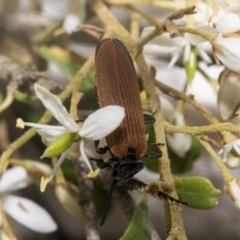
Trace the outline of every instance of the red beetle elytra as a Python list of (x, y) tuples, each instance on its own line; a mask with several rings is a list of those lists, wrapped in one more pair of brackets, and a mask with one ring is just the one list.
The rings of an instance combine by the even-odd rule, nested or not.
[[(95, 62), (96, 73), (95, 78), (99, 104), (101, 108), (110, 105), (118, 105), (124, 107), (126, 115), (123, 121), (119, 127), (109, 135), (106, 137), (107, 147), (103, 148), (97, 148), (98, 153), (110, 152), (112, 157), (109, 161), (105, 162), (100, 159), (90, 159), (94, 160), (99, 168), (110, 167), (113, 169), (113, 181), (111, 185), (109, 196), (105, 210), (100, 225), (103, 225), (105, 221), (107, 212), (109, 207), (114, 186), (117, 183), (130, 185), (134, 187), (144, 188), (148, 185), (132, 177), (136, 174), (144, 168), (144, 162), (140, 161), (140, 157), (152, 157), (159, 158), (162, 154), (161, 150), (156, 146), (159, 144), (153, 144), (151, 145), (155, 152), (153, 153), (147, 153), (148, 144), (146, 140), (144, 123), (154, 122), (155, 118), (144, 116), (142, 110), (139, 89), (135, 69), (130, 55), (126, 48), (121, 41), (115, 38), (111, 39), (107, 38), (100, 41), (98, 44), (96, 49)], [(160, 191), (159, 190), (158, 196), (174, 202), (186, 204)]]

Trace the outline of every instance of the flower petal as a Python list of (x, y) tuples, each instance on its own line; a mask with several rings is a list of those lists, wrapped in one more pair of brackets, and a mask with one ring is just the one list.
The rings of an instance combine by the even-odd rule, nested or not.
[(172, 53), (175, 53), (175, 50), (176, 52), (178, 48), (175, 46), (168, 47), (164, 46), (156, 45), (157, 44), (148, 43), (150, 44), (146, 44), (143, 49), (143, 53), (149, 56), (154, 57), (163, 56), (167, 56)]
[(37, 130), (38, 134), (41, 136), (42, 140), (42, 142), (46, 145), (47, 145), (65, 133), (69, 132), (63, 127), (61, 128), (63, 129), (41, 129)]
[(42, 233), (48, 233), (56, 231), (57, 227), (56, 223), (46, 210), (41, 207), (32, 201), (28, 199), (16, 196), (10, 195), (8, 195), (3, 198), (3, 208), (5, 212), (17, 221), (26, 227), (34, 231)]
[(180, 157), (184, 157), (186, 153), (187, 153), (191, 146), (192, 141), (192, 137), (190, 135), (182, 133), (175, 133), (173, 134), (167, 134), (166, 136), (169, 147)]
[(72, 132), (78, 132), (80, 128), (79, 127), (78, 125), (72, 118), (69, 114), (64, 106), (58, 97), (54, 95), (47, 90), (42, 87), (36, 83), (34, 85), (35, 92), (38, 97), (42, 102), (45, 107), (51, 112), (55, 119), (56, 119), (68, 130)]
[(231, 143), (229, 144), (224, 145), (223, 149), (222, 149), (217, 153), (220, 155), (222, 155), (222, 160), (225, 164), (226, 163), (231, 150), (233, 146), (233, 144)]
[(27, 187), (30, 183), (30, 180), (26, 171), (25, 168), (18, 166), (19, 167), (14, 167), (5, 171), (2, 176), (1, 180), (0, 181), (0, 191), (1, 193), (6, 192), (15, 191), (15, 190)]
[(72, 14), (68, 14), (64, 20), (63, 27), (68, 34), (70, 34), (76, 30), (78, 25), (80, 25), (81, 22), (78, 15)]
[(229, 38), (223, 37), (222, 36), (220, 33), (215, 40), (215, 41), (219, 46), (221, 48), (221, 52), (216, 49), (216, 55), (221, 62), (228, 68), (235, 72), (240, 73), (240, 38), (234, 37)]
[(208, 64), (211, 64), (212, 62), (212, 60), (211, 59), (203, 48), (201, 43), (196, 46), (197, 54), (199, 54), (199, 55), (202, 59), (203, 60)]
[[(184, 47), (187, 41), (184, 37), (170, 38), (170, 37), (169, 33), (163, 33), (162, 35), (158, 36), (153, 39), (148, 43), (146, 45), (151, 44), (160, 45), (158, 46), (173, 47)], [(147, 27), (145, 28), (144, 28), (141, 34), (141, 38), (144, 37), (156, 27)]]
[[(163, 33), (161, 36), (157, 36), (144, 46), (143, 53), (147, 55), (155, 57), (160, 56), (167, 55), (171, 54), (175, 56), (173, 62), (177, 59), (187, 41), (184, 37), (172, 38), (171, 39), (169, 33)], [(155, 28), (153, 27), (148, 27), (144, 28), (141, 34), (141, 37), (144, 37)]]
[(94, 140), (99, 140), (107, 136), (119, 126), (125, 116), (125, 110), (123, 107), (115, 105), (110, 105), (96, 111), (87, 117), (87, 118), (84, 123), (82, 128), (79, 133), (81, 137), (86, 138), (88, 138)]
[(85, 151), (84, 143), (84, 139), (83, 138), (80, 142), (80, 149), (81, 155), (86, 164), (90, 171), (91, 172), (93, 172), (93, 170), (88, 158)]
[(161, 105), (161, 111), (165, 120), (171, 123), (174, 123), (175, 119), (176, 111), (172, 103), (173, 102), (169, 102), (171, 101), (160, 94), (162, 93), (157, 89), (157, 93), (160, 99)]
[(226, 13), (226, 14), (222, 16), (219, 20), (217, 24), (216, 29), (219, 33), (227, 34), (228, 33), (232, 33), (238, 31), (240, 27), (240, 20), (238, 15), (234, 13)]

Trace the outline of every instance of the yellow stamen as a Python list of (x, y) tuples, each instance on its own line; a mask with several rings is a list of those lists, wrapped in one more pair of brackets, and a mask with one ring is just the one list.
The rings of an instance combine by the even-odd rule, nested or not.
[(40, 187), (40, 191), (43, 192), (45, 191), (47, 185), (50, 181), (50, 179), (46, 177), (47, 178), (42, 177), (41, 180)]
[(100, 169), (96, 169), (95, 171), (90, 171), (87, 176), (89, 177), (87, 178), (93, 178), (97, 177), (100, 171)]
[(24, 129), (24, 123), (22, 119), (20, 118), (18, 118), (16, 122), (16, 127), (19, 128)]

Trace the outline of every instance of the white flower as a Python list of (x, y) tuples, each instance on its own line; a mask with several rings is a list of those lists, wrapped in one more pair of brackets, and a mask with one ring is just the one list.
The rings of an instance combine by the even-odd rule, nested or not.
[(217, 57), (226, 67), (235, 72), (240, 73), (240, 35), (238, 34), (233, 33), (228, 35), (218, 34), (218, 35), (215, 40), (216, 47), (214, 49)]
[[(22, 167), (16, 167), (9, 169), (4, 172), (0, 181), (0, 191), (3, 209), (6, 214), (7, 214), (26, 227), (34, 231), (42, 233), (48, 233), (56, 231), (57, 227), (55, 222), (46, 210), (41, 207), (32, 201), (28, 199), (21, 197), (15, 196), (10, 194), (10, 192), (26, 187), (30, 184), (30, 180), (25, 169)], [(0, 218), (1, 220), (1, 213)]]
[(218, 154), (222, 155), (222, 160), (225, 164), (228, 160), (228, 159), (232, 157), (232, 153), (233, 155), (234, 153), (235, 157), (240, 156), (240, 139), (238, 139), (228, 144), (224, 145), (223, 149), (220, 150)]
[[(90, 170), (89, 177), (95, 177), (100, 170), (93, 172), (91, 165), (86, 155), (84, 147), (85, 139), (89, 139), (94, 141), (99, 140), (110, 134), (113, 131), (120, 125), (125, 115), (125, 111), (123, 107), (112, 105), (102, 108), (89, 115), (81, 127), (74, 121), (64, 106), (61, 102), (59, 98), (37, 84), (35, 84), (34, 89), (36, 94), (46, 108), (51, 112), (55, 119), (59, 121), (63, 126), (53, 126), (31, 123), (27, 122), (23, 122), (18, 119), (17, 124), (18, 127), (28, 126), (38, 128), (37, 132), (42, 136), (42, 141), (47, 145), (58, 138), (64, 134), (69, 133), (77, 133), (81, 137), (80, 146), (80, 151), (83, 158), (87, 165)], [(64, 152), (61, 155), (49, 178), (46, 179), (42, 178), (41, 190), (44, 191), (46, 185), (54, 176), (57, 170), (66, 157), (74, 146), (72, 143), (72, 146)]]
[[(167, 68), (171, 68), (175, 64), (182, 54), (184, 55), (183, 60), (185, 62), (189, 60), (190, 55), (191, 45), (195, 46), (197, 54), (207, 63), (211, 63), (211, 60), (204, 49), (209, 48), (210, 44), (207, 41), (200, 37), (195, 35), (187, 35), (187, 37), (182, 37), (170, 38), (169, 33), (164, 33), (160, 36), (156, 37), (144, 46), (143, 53), (149, 56), (155, 57), (162, 56), (166, 56), (171, 55), (172, 57)], [(141, 33), (141, 37), (144, 37), (150, 33), (155, 27), (145, 27)], [(202, 29), (208, 31), (214, 32), (214, 29), (208, 26), (204, 25), (200, 25), (196, 28)]]
[(237, 209), (240, 210), (240, 180), (236, 179), (232, 179), (232, 180), (228, 182), (226, 186), (225, 185), (226, 192), (231, 199), (234, 203)]
[(239, 78), (240, 80), (240, 74), (232, 71), (230, 70), (224, 70), (219, 77), (219, 81), (220, 85), (218, 92), (218, 98), (217, 100), (219, 112), (223, 120), (227, 120), (234, 116), (239, 107), (240, 101), (240, 83)]
[[(192, 141), (192, 137), (190, 135), (182, 133), (175, 133), (171, 134), (167, 134), (166, 137), (167, 142), (169, 147), (180, 157), (184, 157), (186, 153), (187, 153), (191, 146)], [(159, 95), (161, 102), (161, 111), (165, 120), (172, 124), (179, 126), (184, 126), (185, 124), (185, 120), (183, 115), (177, 112), (176, 111), (171, 102), (169, 101), (165, 98)]]

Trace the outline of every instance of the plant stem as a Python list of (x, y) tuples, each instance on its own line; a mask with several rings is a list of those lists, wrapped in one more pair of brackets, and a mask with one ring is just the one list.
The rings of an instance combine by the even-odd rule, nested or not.
[[(155, 80), (155, 85), (163, 92), (177, 99), (179, 99), (183, 100), (195, 108), (202, 113), (202, 115), (206, 118), (209, 123), (214, 124), (219, 124), (219, 120), (214, 117), (210, 111), (200, 104), (194, 100), (194, 96), (188, 95), (188, 96), (185, 94), (175, 89), (170, 87), (159, 81)], [(226, 143), (236, 140), (236, 136), (226, 131), (221, 131), (220, 134)]]
[(221, 171), (223, 176), (226, 183), (235, 178), (229, 171), (228, 169), (219, 156), (216, 152), (211, 146), (208, 142), (204, 141), (201, 137), (197, 137), (200, 142), (210, 155), (211, 157), (217, 165), (220, 170)]

